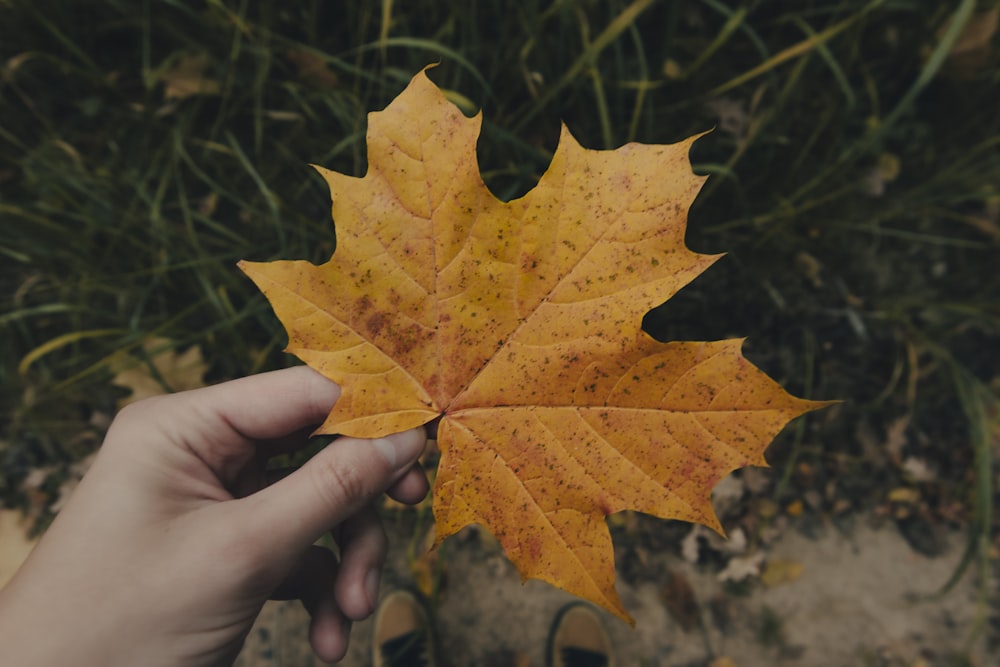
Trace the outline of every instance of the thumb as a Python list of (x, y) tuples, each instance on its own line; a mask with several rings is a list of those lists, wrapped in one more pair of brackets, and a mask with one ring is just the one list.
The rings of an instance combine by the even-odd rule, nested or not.
[(326, 532), (358, 511), (386, 490), (416, 462), (426, 445), (426, 433), (422, 427), (372, 440), (344, 437), (335, 440), (314, 456), (300, 468), (279, 481), (244, 499), (255, 503), (256, 528), (274, 540), (296, 551), (306, 548)]

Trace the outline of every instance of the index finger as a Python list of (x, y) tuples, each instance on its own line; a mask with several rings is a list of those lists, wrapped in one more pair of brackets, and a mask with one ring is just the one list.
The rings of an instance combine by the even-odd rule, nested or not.
[[(260, 444), (299, 434), (322, 423), (340, 395), (339, 386), (310, 368), (300, 366), (256, 375), (208, 387), (166, 396), (150, 407), (152, 419), (163, 422), (165, 433), (169, 433), (174, 441), (195, 453), (212, 468), (218, 471), (228, 470), (233, 464), (244, 465), (255, 453)], [(289, 438), (300, 441), (303, 446), (308, 438)]]

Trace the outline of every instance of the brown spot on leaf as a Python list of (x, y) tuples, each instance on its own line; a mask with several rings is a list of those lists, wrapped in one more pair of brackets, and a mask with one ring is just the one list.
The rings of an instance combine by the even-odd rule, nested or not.
[(379, 336), (387, 322), (387, 316), (383, 313), (375, 313), (365, 320), (365, 327), (369, 335), (369, 339), (373, 339)]

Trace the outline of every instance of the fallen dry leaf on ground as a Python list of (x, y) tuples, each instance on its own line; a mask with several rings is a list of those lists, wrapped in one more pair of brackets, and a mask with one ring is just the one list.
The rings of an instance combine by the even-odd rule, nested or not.
[[(1000, 24), (1000, 6), (994, 6), (975, 13), (966, 24), (948, 54), (947, 59), (952, 71), (965, 76), (973, 76), (989, 63), (995, 35)], [(938, 29), (938, 39), (941, 39), (951, 26), (951, 19)]]
[(793, 582), (799, 578), (804, 572), (804, 567), (802, 563), (795, 561), (776, 559), (768, 562), (763, 572), (760, 577), (761, 581), (765, 586), (770, 587)]
[(174, 100), (182, 100), (195, 95), (217, 95), (220, 90), (220, 83), (206, 75), (210, 62), (209, 57), (203, 53), (193, 53), (176, 56), (169, 66), (163, 69), (156, 78), (164, 84), (164, 98), (169, 101)]
[(131, 403), (150, 397), (172, 392), (189, 390), (204, 386), (204, 376), (209, 367), (203, 358), (200, 347), (194, 346), (179, 354), (169, 339), (151, 338), (143, 343), (144, 359), (134, 356), (124, 356), (115, 362), (113, 368), (116, 373), (112, 380), (112, 384), (130, 389), (131, 393), (119, 401), (119, 409)]
[(687, 153), (695, 137), (674, 145), (629, 144), (611, 152), (583, 149), (565, 128), (548, 170), (530, 193), (509, 203), (497, 200), (482, 183), (476, 153), (481, 117), (466, 118), (422, 72), (384, 111), (369, 114), (367, 175), (359, 179), (320, 169), (331, 189), (338, 251), (321, 267), (302, 261), (240, 264), (265, 294), (289, 333), (288, 351), (342, 386), (342, 396), (318, 432), (375, 437), (440, 420), (437, 434), (441, 457), (433, 496), (439, 541), (476, 522), (490, 529), (523, 576), (546, 580), (628, 619), (614, 587), (613, 550), (605, 516), (627, 509), (721, 528), (709, 500), (712, 487), (734, 468), (765, 464), (762, 451), (790, 419), (825, 404), (791, 397), (741, 355), (741, 340), (659, 344), (640, 329), (643, 314), (665, 301), (719, 258), (690, 252), (684, 244), (687, 211), (705, 179), (692, 173)]
[(301, 79), (310, 85), (321, 90), (333, 90), (340, 85), (339, 78), (336, 73), (327, 66), (326, 60), (318, 53), (310, 49), (299, 47), (292, 47), (285, 52), (285, 57), (295, 66)]

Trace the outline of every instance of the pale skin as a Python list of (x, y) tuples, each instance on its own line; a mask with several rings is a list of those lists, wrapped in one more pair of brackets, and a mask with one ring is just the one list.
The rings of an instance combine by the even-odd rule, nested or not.
[[(372, 502), (384, 492), (404, 503), (416, 503), (428, 492), (427, 481), (416, 461), (427, 441), (422, 428), (374, 440), (339, 437), (295, 471), (267, 471), (267, 460), (276, 454), (300, 449), (340, 396), (339, 387), (308, 368), (300, 367), (254, 376), (203, 389), (150, 399), (126, 407), (115, 419), (94, 464), (22, 568), (0, 593), (0, 664), (26, 667), (59, 665), (196, 667), (232, 664), (265, 600), (298, 597), (311, 613), (310, 643), (321, 660), (334, 663), (345, 655), (351, 624), (373, 613), (387, 541)], [(339, 547), (340, 558), (314, 542), (331, 532)]]

